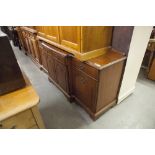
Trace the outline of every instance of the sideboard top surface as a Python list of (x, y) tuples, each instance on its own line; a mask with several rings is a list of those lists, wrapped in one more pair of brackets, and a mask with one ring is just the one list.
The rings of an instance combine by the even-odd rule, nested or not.
[(102, 55), (95, 58), (90, 59), (90, 60), (84, 62), (100, 70), (113, 64), (123, 60), (126, 59), (126, 56), (123, 54), (110, 48), (106, 53)]

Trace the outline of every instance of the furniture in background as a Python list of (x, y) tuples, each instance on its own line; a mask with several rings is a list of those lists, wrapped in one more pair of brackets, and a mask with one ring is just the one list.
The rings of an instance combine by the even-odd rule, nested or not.
[[(96, 119), (105, 111), (117, 103), (117, 98), (125, 65), (126, 57), (124, 53), (114, 49), (111, 45), (112, 37), (112, 33), (113, 27), (97, 26), (58, 26), (34, 26), (33, 29), (28, 27), (19, 27), (19, 31), (22, 31), (21, 40), (26, 43), (27, 49), (27, 53), (32, 53), (30, 48), (31, 44), (30, 34), (36, 36), (33, 38), (36, 46), (36, 53), (38, 53), (40, 59), (39, 66), (48, 74), (49, 80), (55, 84), (64, 94), (70, 102), (75, 101), (78, 103), (88, 112), (92, 119)], [(32, 58), (32, 54), (28, 54)]]
[(155, 39), (150, 39), (148, 47), (150, 52), (150, 57), (148, 67), (148, 78), (152, 80), (155, 80)]
[(69, 53), (71, 53), (77, 58), (82, 61), (88, 60), (88, 59), (99, 56), (104, 54), (110, 46), (111, 44), (112, 31), (112, 27), (104, 26), (36, 26), (35, 28), (38, 32), (37, 38), (38, 40), (42, 40)]
[(20, 38), (20, 41), (23, 47), (23, 48), (26, 52), (26, 54), (30, 56), (34, 62), (38, 65), (41, 63), (40, 54), (38, 48), (36, 37), (37, 35), (37, 31), (31, 28), (27, 27), (17, 27), (17, 31)]
[(143, 57), (142, 67), (147, 70), (146, 71), (146, 72), (148, 79), (155, 80), (155, 27), (154, 26), (150, 37), (150, 38), (145, 54), (144, 59)]
[(11, 46), (9, 40), (7, 36), (0, 36), (0, 95), (13, 91), (17, 89), (19, 89), (25, 86), (25, 82), (20, 69), (17, 61)]
[(144, 58), (142, 63), (142, 67), (147, 70), (146, 71), (146, 72), (148, 79), (155, 80), (155, 62), (154, 64), (155, 58), (155, 39), (150, 39), (146, 50)]
[(0, 96), (0, 129), (40, 129), (45, 128), (40, 113), (38, 109), (39, 99), (39, 97), (34, 89), (30, 83), (28, 79), (24, 73), (24, 77), (26, 82), (26, 87), (23, 88), (7, 94)]

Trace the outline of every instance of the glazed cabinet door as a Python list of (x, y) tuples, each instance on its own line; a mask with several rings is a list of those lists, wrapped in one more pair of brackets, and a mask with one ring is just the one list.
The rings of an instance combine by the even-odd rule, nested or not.
[(94, 109), (95, 111), (94, 106), (96, 102), (97, 86), (97, 82), (93, 79), (88, 76), (88, 75), (81, 71), (75, 68), (72, 69), (73, 83), (73, 93), (75, 97), (76, 98), (83, 104), (88, 108), (93, 111)]
[(79, 26), (61, 26), (59, 27), (60, 37), (60, 44), (61, 44), (67, 47), (77, 51), (80, 51), (81, 41), (81, 27)]
[(56, 59), (55, 60), (55, 67), (56, 79), (59, 86), (66, 92), (68, 92), (68, 75), (67, 66)]

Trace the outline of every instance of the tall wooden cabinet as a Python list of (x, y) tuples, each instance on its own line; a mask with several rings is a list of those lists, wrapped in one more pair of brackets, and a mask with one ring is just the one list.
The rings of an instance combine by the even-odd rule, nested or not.
[(107, 26), (56, 26), (51, 26), (50, 28), (46, 26), (39, 26), (35, 29), (39, 31), (38, 35), (39, 33), (38, 39), (43, 40), (51, 44), (68, 52), (73, 54), (74, 56), (82, 61), (84, 61), (97, 56), (104, 54), (107, 50), (111, 44), (112, 28), (113, 27)]

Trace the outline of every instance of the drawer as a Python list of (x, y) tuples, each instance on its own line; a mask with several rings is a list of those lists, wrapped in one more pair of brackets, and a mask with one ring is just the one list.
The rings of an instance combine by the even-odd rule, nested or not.
[(72, 61), (72, 65), (81, 71), (85, 72), (85, 73), (94, 78), (97, 80), (98, 80), (98, 70), (97, 69), (92, 67), (85, 63), (80, 61), (75, 58), (73, 58)]
[(27, 110), (25, 111), (20, 113), (5, 120), (1, 122), (0, 123), (0, 128), (5, 129), (27, 129), (32, 127), (36, 125), (36, 123), (32, 113), (31, 110)]

